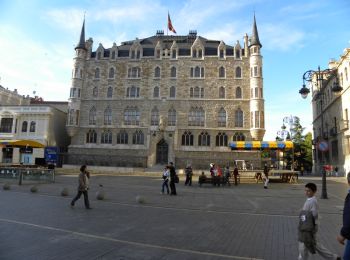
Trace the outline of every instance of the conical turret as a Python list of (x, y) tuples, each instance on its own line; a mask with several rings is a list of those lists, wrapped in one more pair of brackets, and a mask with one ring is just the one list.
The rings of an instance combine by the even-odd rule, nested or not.
[(260, 49), (262, 46), (260, 42), (257, 28), (255, 14), (254, 15), (254, 20), (252, 34), (251, 39), (250, 37), (250, 42), (249, 47), (253, 46), (254, 45), (259, 45)]
[(85, 19), (84, 19), (82, 28), (80, 36), (80, 39), (76, 47), (75, 46), (75, 50), (78, 49), (82, 49), (86, 50), (85, 43)]

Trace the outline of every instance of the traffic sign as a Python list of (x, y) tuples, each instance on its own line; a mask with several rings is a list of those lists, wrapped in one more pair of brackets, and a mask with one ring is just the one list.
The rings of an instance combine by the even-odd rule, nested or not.
[(323, 152), (328, 151), (329, 147), (328, 142), (324, 141), (320, 141), (317, 146), (319, 150)]

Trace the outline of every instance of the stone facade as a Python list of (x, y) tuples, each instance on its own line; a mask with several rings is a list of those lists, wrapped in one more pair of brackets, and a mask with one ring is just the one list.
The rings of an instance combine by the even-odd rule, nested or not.
[(29, 96), (25, 96), (27, 97), (18, 94), (17, 89), (16, 89), (13, 91), (6, 89), (2, 86), (0, 84), (0, 106), (4, 106), (8, 105), (12, 106), (19, 105), (29, 105), (31, 100)]
[(76, 47), (68, 111), (67, 130), (72, 139), (68, 154), (68, 164), (77, 164), (148, 167), (174, 161), (179, 168), (190, 162), (194, 167), (207, 168), (211, 161), (227, 164), (235, 159), (256, 160), (257, 152), (235, 153), (235, 158), (227, 145), (229, 141), (250, 140), (262, 140), (265, 131), (264, 120), (264, 109), (261, 47), (254, 17), (253, 34), (250, 39), (245, 34), (243, 46), (238, 42), (233, 46), (227, 45), (221, 41), (205, 39), (192, 30), (187, 36), (165, 36), (161, 30), (153, 37), (125, 42), (119, 46), (115, 44), (106, 50), (100, 43), (96, 51), (92, 51), (93, 39), (85, 40), (85, 26), (83, 25), (80, 41)]

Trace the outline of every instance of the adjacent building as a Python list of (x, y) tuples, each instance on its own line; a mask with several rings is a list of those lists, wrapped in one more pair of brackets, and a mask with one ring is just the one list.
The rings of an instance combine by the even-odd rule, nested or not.
[(24, 96), (18, 94), (17, 89), (15, 89), (12, 91), (0, 85), (0, 106), (11, 105), (29, 105), (30, 101), (30, 98), (31, 97), (22, 95)]
[(194, 167), (207, 168), (210, 162), (215, 162), (223, 165), (236, 159), (259, 160), (258, 152), (248, 151), (232, 151), (227, 144), (231, 141), (243, 141), (262, 140), (265, 132), (264, 112), (262, 46), (259, 39), (255, 16), (251, 36), (245, 35), (242, 44), (238, 41), (231, 46), (220, 40), (212, 40), (199, 36), (196, 31), (190, 31), (188, 35), (176, 36), (164, 35), (164, 31), (159, 31), (153, 36), (147, 38), (131, 40), (106, 48), (101, 44), (93, 51), (93, 39), (85, 40), (85, 20), (75, 54), (68, 108), (67, 131), (71, 138), (71, 144), (68, 151), (68, 164), (83, 164), (109, 166), (151, 167), (157, 164), (165, 164), (172, 160), (180, 168), (190, 163)]

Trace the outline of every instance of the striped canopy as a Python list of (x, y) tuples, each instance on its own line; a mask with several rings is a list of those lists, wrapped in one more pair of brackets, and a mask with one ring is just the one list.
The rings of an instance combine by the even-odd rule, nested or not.
[(293, 149), (293, 142), (291, 141), (234, 141), (236, 142), (231, 142), (230, 141), (229, 146), (232, 150), (236, 150), (240, 149), (244, 150), (259, 149)]

